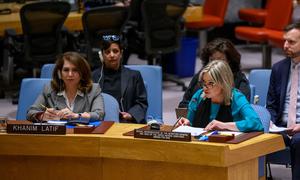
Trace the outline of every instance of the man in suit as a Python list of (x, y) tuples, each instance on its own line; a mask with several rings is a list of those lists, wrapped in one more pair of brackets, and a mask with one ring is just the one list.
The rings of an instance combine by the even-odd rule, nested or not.
[(292, 180), (300, 180), (300, 109), (300, 99), (299, 88), (300, 84), (299, 80), (300, 64), (300, 23), (288, 25), (285, 29), (284, 38), (284, 45), (283, 49), (287, 57), (279, 62), (273, 65), (271, 74), (267, 100), (267, 108), (271, 114), (271, 120), (278, 126), (288, 127), (288, 130), (282, 134), (286, 145), (291, 147)]

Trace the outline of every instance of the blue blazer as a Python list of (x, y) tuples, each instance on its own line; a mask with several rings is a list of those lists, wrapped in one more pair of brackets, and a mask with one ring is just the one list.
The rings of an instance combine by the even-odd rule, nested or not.
[(269, 88), (267, 98), (267, 102), (266, 106), (269, 111), (271, 115), (271, 119), (276, 125), (283, 126), (287, 126), (285, 125), (287, 124), (282, 122), (282, 115), (284, 108), (284, 104), (286, 96), (286, 92), (289, 79), (290, 68), (291, 64), (291, 59), (289, 58), (285, 58), (287, 59), (282, 60), (277, 63), (273, 65), (270, 80)]

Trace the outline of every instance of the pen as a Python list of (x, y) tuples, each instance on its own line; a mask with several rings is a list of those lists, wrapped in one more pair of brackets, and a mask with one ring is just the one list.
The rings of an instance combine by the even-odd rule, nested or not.
[(47, 107), (45, 105), (41, 104), (39, 105), (46, 110), (47, 110)]
[(216, 130), (215, 131), (209, 132), (207, 132), (201, 136), (200, 136), (199, 140), (202, 141), (208, 141), (208, 137), (211, 135), (216, 135), (220, 133)]
[(76, 126), (85, 127), (94, 127), (96, 126), (91, 124), (87, 125), (76, 123)]
[(216, 131), (211, 132), (210, 135), (215, 135), (219, 134), (219, 132), (215, 130)]
[(172, 127), (171, 131), (172, 130), (175, 128), (179, 121), (182, 117), (179, 117), (175, 123)]
[(203, 135), (198, 139), (201, 141), (207, 141), (208, 140), (208, 136), (207, 135)]

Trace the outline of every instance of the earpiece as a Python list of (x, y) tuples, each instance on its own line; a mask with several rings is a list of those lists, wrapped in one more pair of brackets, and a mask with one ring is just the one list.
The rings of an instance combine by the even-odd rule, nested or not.
[(61, 79), (61, 73), (58, 69), (57, 73), (58, 79)]
[(98, 51), (99, 58), (101, 62), (102, 64), (104, 60), (103, 59), (102, 51), (100, 51), (102, 50)]

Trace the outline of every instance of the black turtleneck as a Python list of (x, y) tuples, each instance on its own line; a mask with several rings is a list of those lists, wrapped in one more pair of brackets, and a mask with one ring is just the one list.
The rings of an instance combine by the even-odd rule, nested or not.
[(104, 68), (104, 75), (103, 88), (103, 92), (111, 95), (116, 98), (118, 102), (120, 102), (121, 96), (121, 68), (117, 69), (119, 70), (114, 70), (106, 68)]

